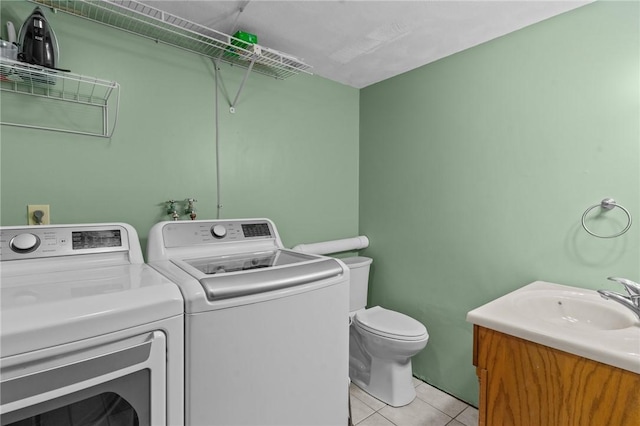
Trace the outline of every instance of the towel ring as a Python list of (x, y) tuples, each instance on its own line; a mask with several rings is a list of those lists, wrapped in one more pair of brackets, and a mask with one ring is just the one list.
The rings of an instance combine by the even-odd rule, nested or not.
[[(601, 201), (601, 203), (595, 205), (588, 208), (584, 213), (582, 217), (582, 227), (591, 235), (600, 238), (614, 238), (622, 235), (627, 232), (630, 228), (632, 224), (632, 217), (630, 213), (627, 209), (620, 205), (616, 203), (614, 199), (610, 198), (606, 198)], [(600, 207), (607, 210), (611, 210), (616, 207), (620, 208), (627, 216), (628, 222), (625, 228), (620, 232), (614, 235), (606, 236), (599, 235), (589, 230), (585, 223), (585, 219), (588, 213), (596, 207)]]

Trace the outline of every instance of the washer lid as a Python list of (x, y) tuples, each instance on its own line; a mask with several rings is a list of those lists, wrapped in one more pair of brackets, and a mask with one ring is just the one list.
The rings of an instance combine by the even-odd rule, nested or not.
[(209, 301), (233, 298), (261, 293), (293, 287), (320, 281), (345, 275), (342, 266), (334, 259), (279, 249), (274, 251), (241, 253), (203, 258), (181, 260), (172, 260), (172, 262), (190, 274), (197, 278), (205, 291)]
[(357, 313), (355, 317), (355, 324), (365, 330), (374, 334), (399, 340), (420, 340), (428, 336), (426, 327), (418, 321), (406, 315), (393, 311), (385, 309), (379, 306), (376, 306)]

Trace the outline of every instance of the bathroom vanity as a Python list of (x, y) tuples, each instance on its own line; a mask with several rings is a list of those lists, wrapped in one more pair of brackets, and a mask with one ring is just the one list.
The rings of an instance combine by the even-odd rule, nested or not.
[(640, 421), (640, 322), (631, 312), (616, 304), (600, 298), (594, 291), (536, 281), (470, 312), (466, 319), (474, 324), (473, 360), (480, 384), (479, 426), (637, 426)]

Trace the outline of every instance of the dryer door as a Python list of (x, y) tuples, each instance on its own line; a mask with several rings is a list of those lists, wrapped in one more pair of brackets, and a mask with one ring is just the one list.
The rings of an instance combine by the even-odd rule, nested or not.
[(146, 426), (166, 424), (166, 337), (162, 332), (157, 331), (93, 347), (88, 341), (82, 350), (74, 350), (77, 343), (16, 356), (3, 358), (0, 374), (1, 424), (14, 426), (33, 425), (104, 425), (108, 424)]

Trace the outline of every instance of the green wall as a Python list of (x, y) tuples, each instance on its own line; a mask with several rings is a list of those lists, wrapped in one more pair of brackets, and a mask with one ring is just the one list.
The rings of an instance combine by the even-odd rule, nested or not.
[[(638, 2), (597, 2), (361, 90), (360, 107), (360, 232), (370, 237), (372, 246), (363, 253), (374, 258), (370, 302), (409, 314), (423, 322), (431, 335), (427, 348), (413, 360), (414, 375), (467, 401), (477, 404), (477, 381), (472, 363), (472, 325), (465, 322), (467, 311), (533, 281), (542, 280), (589, 288), (616, 288), (605, 279), (612, 274), (640, 281), (640, 226), (636, 223), (627, 234), (615, 239), (595, 239), (582, 230), (580, 220), (585, 209), (611, 196), (640, 218), (640, 11)], [(617, 209), (599, 217), (590, 216), (587, 223), (598, 232), (612, 233), (624, 227), (627, 218)]]
[[(1, 126), (1, 225), (26, 225), (28, 204), (50, 204), (52, 223), (121, 221), (133, 224), (140, 234), (144, 248), (149, 228), (158, 221), (167, 219), (164, 200), (197, 198), (198, 219), (216, 218), (215, 137), (215, 79), (211, 61), (187, 52), (64, 14), (45, 9), (46, 15), (58, 38), (61, 52), (59, 66), (76, 73), (118, 82), (121, 86), (120, 112), (117, 126), (111, 139)], [(284, 244), (290, 246), (303, 242), (358, 235), (358, 187), (359, 91), (315, 76), (298, 75), (283, 81), (251, 73), (233, 114), (229, 113), (229, 98), (234, 99), (244, 74), (243, 70), (222, 64), (220, 102), (221, 217), (270, 217), (278, 225)], [(38, 109), (40, 101), (17, 102), (5, 94), (1, 97), (3, 118), (17, 112), (23, 115), (35, 114), (33, 122), (48, 120), (59, 113), (57, 105), (52, 109)], [(1, 1), (2, 27), (10, 19), (18, 29), (36, 5), (21, 1)]]

